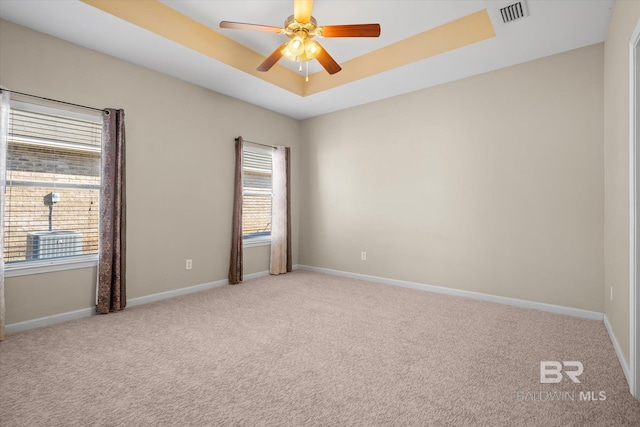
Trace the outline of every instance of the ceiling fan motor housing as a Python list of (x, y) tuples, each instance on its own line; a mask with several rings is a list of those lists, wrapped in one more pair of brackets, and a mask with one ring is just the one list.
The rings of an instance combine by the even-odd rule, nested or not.
[(317, 22), (315, 18), (311, 17), (309, 23), (301, 23), (295, 20), (294, 15), (290, 15), (286, 20), (284, 26), (285, 33), (290, 37), (293, 37), (302, 31), (303, 32), (310, 37), (316, 36)]

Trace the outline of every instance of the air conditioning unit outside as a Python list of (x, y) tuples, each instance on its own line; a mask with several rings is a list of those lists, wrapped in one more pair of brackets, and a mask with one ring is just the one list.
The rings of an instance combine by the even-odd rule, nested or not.
[(82, 255), (82, 233), (71, 231), (42, 231), (40, 232), (31, 232), (27, 234), (27, 249), (26, 258), (27, 260), (63, 257), (78, 255)]

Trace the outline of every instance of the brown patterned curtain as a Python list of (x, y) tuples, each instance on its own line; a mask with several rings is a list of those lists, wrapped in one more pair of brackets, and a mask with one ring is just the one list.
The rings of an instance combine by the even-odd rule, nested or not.
[(235, 157), (234, 199), (233, 206), (232, 231), (232, 238), (229, 274), (228, 278), (230, 284), (237, 284), (243, 281), (243, 264), (242, 219), (243, 192), (242, 171), (243, 138), (240, 136), (236, 138), (235, 149)]
[(104, 109), (103, 116), (102, 169), (102, 182), (100, 196), (100, 244), (97, 301), (97, 312), (103, 314), (124, 309), (126, 305), (126, 196), (125, 187), (125, 135), (124, 110)]

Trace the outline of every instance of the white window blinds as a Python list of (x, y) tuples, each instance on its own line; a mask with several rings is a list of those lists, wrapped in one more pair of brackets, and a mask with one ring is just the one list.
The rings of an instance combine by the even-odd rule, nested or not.
[(97, 254), (98, 246), (99, 200), (102, 126), (100, 117), (77, 118), (78, 114), (66, 112), (23, 103), (12, 103), (9, 120), (7, 156), (7, 177), (5, 223), (5, 250), (4, 259), (7, 265), (42, 260)]
[(244, 146), (243, 151), (243, 238), (247, 239), (270, 236), (271, 228), (271, 207), (272, 185), (272, 154), (270, 150), (265, 150), (257, 148)]

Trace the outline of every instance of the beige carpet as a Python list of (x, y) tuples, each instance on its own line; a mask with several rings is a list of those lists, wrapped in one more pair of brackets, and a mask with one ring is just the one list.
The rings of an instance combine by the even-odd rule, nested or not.
[[(0, 424), (4, 426), (132, 426), (287, 425), (291, 426), (330, 425), (364, 426), (368, 425), (607, 426), (640, 425), (640, 402), (632, 398), (603, 323), (479, 301), (301, 271), (282, 276), (269, 277), (132, 308), (116, 314), (93, 317), (14, 334), (0, 344)], [(585, 367), (579, 383), (540, 384), (540, 361), (544, 360), (581, 361)], [(604, 393), (606, 400), (580, 401), (580, 392)]]

